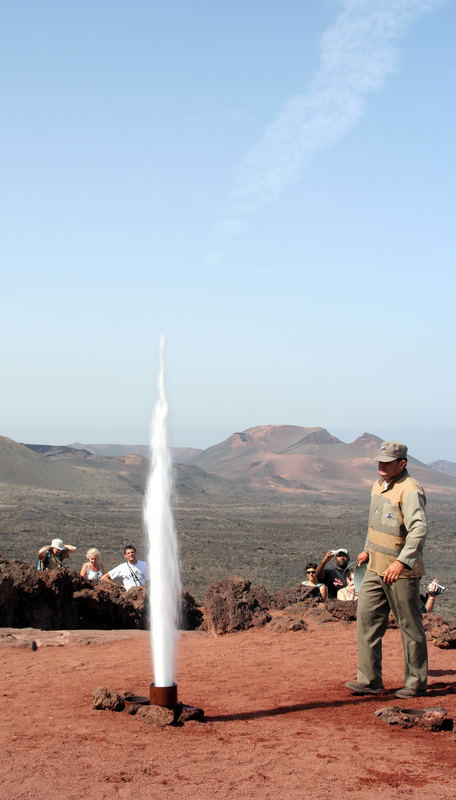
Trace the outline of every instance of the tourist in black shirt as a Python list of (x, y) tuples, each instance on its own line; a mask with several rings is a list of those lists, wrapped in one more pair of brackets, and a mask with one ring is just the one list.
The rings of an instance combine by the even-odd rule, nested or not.
[[(349, 573), (348, 565), (349, 559), (349, 553), (347, 549), (343, 548), (336, 550), (329, 550), (317, 568), (316, 573), (316, 580), (323, 583), (328, 587), (328, 599), (336, 599), (338, 590), (347, 585), (347, 577)], [(331, 567), (327, 567), (328, 562), (334, 558), (335, 560), (335, 565)]]

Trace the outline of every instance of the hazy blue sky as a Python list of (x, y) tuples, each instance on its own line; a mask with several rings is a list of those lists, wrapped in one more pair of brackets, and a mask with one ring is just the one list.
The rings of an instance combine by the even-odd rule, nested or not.
[(366, 430), (381, 436), (408, 440), (414, 455), (425, 460), (456, 457), (454, 338), (455, 166), (456, 0), (229, 0), (1, 0), (0, 5), (0, 121), (1, 137), (0, 224), (2, 351), (1, 434), (31, 442), (146, 442), (156, 387), (160, 332), (166, 335), (166, 377), (173, 444), (205, 447), (245, 427), (261, 424), (320, 425), (349, 440)]

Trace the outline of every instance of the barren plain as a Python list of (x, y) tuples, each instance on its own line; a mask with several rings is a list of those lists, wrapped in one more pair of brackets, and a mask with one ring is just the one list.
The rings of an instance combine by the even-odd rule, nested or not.
[[(180, 549), (182, 584), (201, 604), (209, 584), (235, 573), (273, 591), (302, 581), (307, 560), (319, 561), (329, 548), (348, 547), (353, 560), (364, 545), (371, 483), (376, 473), (372, 455), (378, 448), (379, 438), (367, 433), (348, 446), (321, 429), (286, 426), (264, 426), (231, 435), (228, 440), (200, 453), (184, 453), (193, 463), (176, 464), (174, 508)], [(17, 558), (35, 563), (38, 548), (57, 536), (78, 547), (68, 566), (79, 571), (89, 546), (99, 547), (106, 570), (120, 562), (125, 544), (133, 543), (140, 557), (146, 556), (142, 509), (147, 462), (141, 454), (108, 457), (75, 448), (41, 448), (38, 452), (0, 436), (0, 554), (9, 559)], [(448, 588), (438, 600), (436, 609), (449, 618), (456, 618), (456, 595), (453, 584), (456, 562), (456, 480), (412, 459), (410, 469), (425, 485), (428, 501), (429, 534), (425, 549), (426, 581), (435, 577)]]
[[(347, 546), (354, 559), (363, 546), (369, 503), (368, 490), (362, 492), (298, 497), (251, 493), (249, 499), (225, 501), (204, 496), (178, 499), (174, 508), (180, 547), (182, 585), (201, 603), (210, 584), (236, 573), (272, 591), (303, 581), (306, 561), (320, 559), (329, 548)], [(58, 536), (79, 548), (68, 564), (71, 569), (81, 569), (87, 547), (96, 545), (100, 550), (107, 570), (121, 560), (124, 546), (131, 542), (137, 546), (140, 557), (146, 555), (142, 520), (142, 495), (136, 492), (115, 497), (114, 502), (102, 497), (76, 496), (61, 492), (19, 491), (9, 494), (9, 503), (1, 509), (0, 553), (9, 559), (17, 558), (35, 563), (38, 547)], [(425, 551), (426, 580), (436, 577), (448, 588), (437, 600), (439, 613), (451, 618), (456, 617), (456, 594), (453, 588), (456, 560), (456, 498), (432, 494), (428, 499), (430, 531)]]
[[(97, 632), (69, 632), (64, 646), (60, 632), (53, 633), (60, 646), (52, 646), (52, 637), (35, 651), (29, 646), (0, 645), (2, 676), (0, 716), (0, 797), (10, 800), (78, 800), (88, 797), (98, 800), (171, 797), (180, 800), (223, 798), (287, 800), (323, 800), (347, 794), (359, 800), (410, 798), (425, 800), (437, 793), (441, 800), (454, 800), (456, 775), (455, 742), (451, 729), (437, 732), (391, 727), (375, 717), (375, 710), (397, 704), (390, 691), (402, 684), (403, 661), (399, 630), (387, 630), (384, 642), (384, 676), (388, 693), (383, 697), (353, 697), (343, 685), (354, 677), (356, 666), (355, 626), (334, 622), (318, 623), (318, 618), (304, 631), (278, 633), (266, 628), (218, 637), (196, 631), (180, 635), (177, 669), (178, 699), (204, 708), (206, 722), (187, 722), (181, 727), (158, 728), (123, 712), (92, 710), (91, 695), (96, 686), (146, 695), (152, 675), (147, 631)], [(456, 718), (454, 651), (430, 648), (430, 694), (408, 704), (415, 708), (443, 705), (450, 719)], [(41, 632), (29, 631), (29, 639), (39, 638)]]

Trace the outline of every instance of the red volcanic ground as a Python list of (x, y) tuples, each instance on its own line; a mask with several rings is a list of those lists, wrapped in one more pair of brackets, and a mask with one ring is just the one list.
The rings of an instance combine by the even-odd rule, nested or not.
[[(390, 727), (373, 716), (377, 708), (401, 703), (391, 696), (357, 699), (344, 690), (344, 682), (354, 678), (356, 665), (355, 626), (337, 622), (320, 624), (310, 619), (308, 631), (277, 633), (264, 629), (218, 637), (196, 631), (181, 634), (177, 670), (179, 699), (204, 708), (207, 722), (188, 722), (181, 728), (158, 728), (126, 714), (91, 709), (92, 690), (99, 685), (146, 695), (151, 677), (148, 634), (140, 631), (112, 632), (25, 633), (25, 639), (40, 638), (43, 645), (36, 650), (20, 645), (4, 630), (0, 632), (2, 672), (0, 797), (9, 800), (68, 800), (112, 798), (250, 798), (282, 800), (346, 797), (389, 800), (397, 797), (448, 800), (456, 797), (456, 742), (451, 731), (433, 733), (416, 729), (407, 730)], [(407, 703), (407, 707), (442, 706), (456, 719), (456, 665), (454, 651), (439, 650), (430, 644), (430, 695)], [(388, 690), (402, 685), (402, 650), (398, 630), (388, 630), (384, 642), (384, 676)]]

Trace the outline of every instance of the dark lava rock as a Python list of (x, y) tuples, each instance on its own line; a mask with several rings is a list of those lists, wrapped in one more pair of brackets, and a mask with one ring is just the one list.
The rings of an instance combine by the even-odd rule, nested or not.
[(422, 709), (403, 708), (399, 706), (387, 706), (374, 712), (377, 717), (382, 721), (391, 725), (397, 725), (404, 728), (419, 727), (430, 731), (449, 730), (453, 729), (453, 721), (447, 717), (447, 712), (445, 708), (437, 707), (429, 707)]
[(174, 710), (155, 705), (144, 706), (146, 705), (138, 707), (135, 716), (136, 719), (140, 719), (148, 723), (162, 727), (175, 724), (175, 717)]
[(45, 572), (40, 572), (33, 566), (20, 561), (4, 561), (0, 562), (0, 627), (29, 627), (47, 629), (69, 629), (79, 627), (79, 611), (78, 604), (73, 597), (74, 591), (80, 589), (89, 583), (74, 572), (70, 572), (63, 568)]
[(326, 608), (324, 604), (318, 606), (309, 608), (308, 613), (318, 625), (329, 623), (335, 623), (337, 620), (335, 616), (333, 616)]
[(136, 715), (138, 709), (142, 707), (142, 704), (126, 703), (125, 706), (126, 713), (130, 715)]
[(432, 642), (437, 647), (443, 649), (452, 649), (456, 648), (456, 628), (448, 624), (446, 620), (438, 614), (429, 613), (423, 615), (423, 622), (428, 640)]
[(447, 730), (453, 730), (453, 720), (447, 716), (447, 713), (445, 708), (434, 707), (424, 708), (424, 714), (417, 717), (416, 725), (421, 728), (432, 731)]
[[(204, 717), (204, 713), (203, 709), (190, 705), (179, 702), (171, 709), (166, 708), (153, 704), (141, 702), (135, 703), (135, 697), (129, 693), (125, 693), (125, 709), (127, 714), (134, 716), (145, 721), (150, 724), (154, 724), (162, 727), (169, 725), (181, 726), (184, 722), (193, 720), (198, 721), (203, 721)], [(147, 698), (137, 698), (141, 701)]]
[[(44, 630), (73, 629), (113, 629), (148, 628), (148, 608), (145, 587), (134, 587), (128, 591), (104, 582), (93, 584), (75, 572), (62, 568), (41, 572), (34, 566), (23, 562), (0, 559), (0, 627), (37, 628)], [(202, 614), (191, 595), (183, 591), (182, 598), (182, 619), (186, 630), (198, 627), (202, 619)]]
[(270, 602), (270, 607), (281, 610), (293, 604), (297, 603), (306, 602), (309, 607), (323, 602), (319, 589), (316, 587), (299, 584), (296, 586), (281, 590), (272, 595)]
[(268, 628), (280, 633), (290, 631), (307, 630), (307, 625), (304, 620), (293, 616), (278, 616), (269, 623)]
[(92, 707), (95, 709), (100, 710), (123, 711), (125, 706), (123, 696), (117, 692), (111, 691), (105, 687), (98, 687), (93, 691), (92, 698)]
[(180, 725), (186, 721), (196, 720), (197, 721), (202, 721), (204, 717), (204, 713), (203, 709), (190, 705), (179, 702), (174, 710), (175, 716), (175, 722)]
[(192, 595), (188, 591), (182, 590), (181, 610), (179, 628), (182, 630), (194, 630), (200, 627), (203, 621), (203, 613), (201, 608), (197, 606), (196, 602)]
[(146, 596), (144, 587), (134, 587), (126, 592), (119, 588), (101, 582), (94, 585), (87, 586), (83, 589), (74, 593), (74, 598), (78, 605), (80, 623), (79, 627), (95, 629), (122, 629), (137, 628), (144, 629), (148, 628), (147, 621)]
[(341, 601), (336, 599), (326, 600), (326, 608), (329, 613), (338, 620), (348, 622), (356, 621), (357, 609), (357, 605), (356, 601)]
[(251, 588), (251, 582), (238, 576), (232, 576), (231, 578), (221, 581), (210, 586), (206, 594), (204, 605), (204, 620), (202, 628), (220, 634), (243, 630), (254, 627), (262, 627), (270, 621), (271, 617), (267, 610), (270, 604), (270, 595), (263, 586)]

